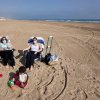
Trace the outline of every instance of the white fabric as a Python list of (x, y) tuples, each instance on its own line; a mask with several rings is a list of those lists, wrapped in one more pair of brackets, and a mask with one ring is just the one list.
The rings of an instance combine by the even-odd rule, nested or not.
[(26, 78), (27, 74), (20, 74), (19, 72), (19, 80), (20, 82), (24, 82), (25, 80), (25, 76)]
[(31, 51), (38, 51), (39, 49), (38, 43), (37, 46), (34, 46), (32, 43), (31, 47)]
[(50, 62), (58, 61), (58, 56), (56, 55), (51, 55), (49, 63)]

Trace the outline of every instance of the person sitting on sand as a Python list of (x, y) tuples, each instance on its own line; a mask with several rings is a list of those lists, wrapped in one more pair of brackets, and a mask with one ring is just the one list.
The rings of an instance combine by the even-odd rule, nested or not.
[(11, 62), (11, 66), (15, 69), (16, 67), (15, 66), (15, 62), (13, 57), (13, 53), (12, 49), (14, 48), (12, 44), (7, 42), (7, 41), (6, 37), (2, 37), (1, 39), (0, 48), (0, 55), (3, 59), (4, 63), (4, 65), (6, 68), (10, 68), (7, 66), (8, 58)]
[(23, 52), (23, 54), (25, 50), (29, 50), (30, 48), (30, 53), (29, 51), (26, 57), (26, 67), (28, 71), (29, 69), (32, 70), (34, 65), (34, 59), (38, 58), (40, 55), (41, 50), (42, 52), (42, 48), (41, 44), (37, 43), (37, 38), (35, 36), (33, 39), (33, 44), (30, 44), (28, 48), (24, 49)]
[[(27, 85), (27, 82), (28, 82), (28, 74), (26, 73), (26, 67), (22, 66), (19, 68), (19, 72), (17, 74), (14, 75), (14, 78), (11, 80), (14, 81), (14, 84), (22, 88), (24, 88)], [(18, 78), (16, 79), (16, 78)], [(17, 79), (19, 79), (17, 80)]]

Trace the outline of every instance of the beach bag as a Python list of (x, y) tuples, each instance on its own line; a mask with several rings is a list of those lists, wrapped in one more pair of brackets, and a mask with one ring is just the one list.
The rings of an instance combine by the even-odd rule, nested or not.
[(48, 65), (54, 65), (58, 64), (58, 56), (56, 55), (52, 55), (51, 54), (50, 59), (48, 63)]
[(48, 64), (49, 60), (50, 62), (51, 53), (48, 53), (45, 57), (45, 63)]
[(45, 63), (48, 65), (53, 65), (58, 64), (58, 56), (56, 55), (51, 55), (51, 53), (48, 53), (45, 57)]

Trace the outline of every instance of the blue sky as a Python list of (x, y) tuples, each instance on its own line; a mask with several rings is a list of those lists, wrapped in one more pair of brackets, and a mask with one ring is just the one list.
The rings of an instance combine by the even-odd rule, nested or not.
[(0, 0), (0, 16), (3, 17), (10, 19), (100, 19), (100, 0)]

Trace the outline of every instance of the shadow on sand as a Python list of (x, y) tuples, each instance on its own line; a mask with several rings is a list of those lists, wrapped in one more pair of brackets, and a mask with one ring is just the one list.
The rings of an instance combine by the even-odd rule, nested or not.
[(10, 76), (9, 80), (13, 80), (11, 79), (13, 78), (15, 74), (19, 72), (18, 71), (17, 69), (16, 73), (13, 72), (10, 72), (9, 75)]
[(25, 56), (22, 51), (23, 50), (18, 50), (19, 55), (18, 55), (14, 58), (19, 59), (17, 58), (21, 59), (18, 61), (21, 62), (24, 66), (25, 64)]

